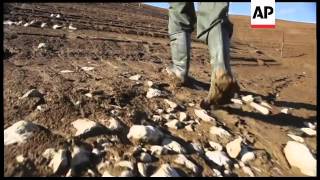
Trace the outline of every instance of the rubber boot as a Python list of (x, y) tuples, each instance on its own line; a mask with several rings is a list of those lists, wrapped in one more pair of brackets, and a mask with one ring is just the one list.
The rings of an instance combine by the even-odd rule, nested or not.
[(230, 62), (230, 57), (229, 53), (230, 43), (231, 34), (229, 21), (227, 19), (227, 22), (223, 21), (210, 30), (207, 37), (207, 41), (210, 57), (210, 61), (212, 68), (210, 89), (207, 98), (203, 101), (201, 105), (203, 108), (207, 108), (211, 105), (221, 105), (230, 102), (230, 98), (234, 97), (234, 93), (238, 92), (240, 89), (231, 71)]
[(176, 86), (180, 86), (185, 84), (187, 80), (190, 62), (191, 37), (191, 33), (187, 32), (180, 32), (169, 36), (171, 37), (170, 38), (170, 43), (172, 60), (172, 64), (166, 69), (170, 76)]

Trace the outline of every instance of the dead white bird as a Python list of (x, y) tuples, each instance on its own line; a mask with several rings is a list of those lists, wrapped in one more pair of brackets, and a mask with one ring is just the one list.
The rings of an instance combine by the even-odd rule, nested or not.
[(268, 109), (265, 107), (254, 102), (250, 102), (250, 106), (252, 107), (261, 113), (265, 115), (268, 115), (269, 113), (269, 109)]
[(147, 93), (146, 96), (148, 99), (155, 97), (157, 97), (162, 96), (162, 92), (160, 90), (152, 88), (149, 88)]
[(18, 21), (20, 22), (16, 22), (16, 25), (20, 26), (23, 22), (24, 21)]
[(287, 134), (290, 138), (298, 142), (303, 143), (304, 143), (304, 139), (302, 137), (291, 134)]
[(95, 122), (85, 118), (81, 118), (83, 119), (78, 119), (74, 121), (71, 123), (73, 127), (77, 130), (75, 134), (75, 136), (77, 136), (88, 133), (88, 132), (92, 131), (101, 127), (101, 125)]
[(284, 108), (280, 111), (283, 112), (281, 113), (288, 114), (289, 110), (288, 108)]
[(215, 120), (212, 116), (211, 118), (204, 109), (195, 109), (194, 111), (195, 115), (201, 119), (202, 120), (208, 122), (215, 122)]
[(37, 132), (40, 130), (38, 126), (28, 121), (27, 121), (22, 120), (15, 123), (11, 126), (5, 129), (4, 132), (4, 145), (8, 145), (16, 143), (25, 143), (27, 139), (31, 137)]
[(51, 13), (50, 17), (54, 17), (56, 15), (52, 14)]
[(34, 24), (36, 21), (37, 20), (33, 20), (28, 24), (30, 25)]
[(162, 109), (157, 109), (155, 112), (160, 115), (161, 114), (165, 111)]
[(215, 150), (218, 151), (222, 151), (223, 149), (222, 145), (218, 143), (211, 141), (209, 141), (209, 145)]
[(286, 158), (289, 164), (292, 166), (299, 168), (302, 173), (309, 176), (316, 176), (317, 174), (317, 161), (313, 154), (310, 151), (308, 147), (304, 144), (294, 141), (288, 141), (286, 145), (283, 150)]
[(263, 102), (260, 103), (261, 105), (266, 107), (270, 109), (272, 109), (272, 108), (268, 103), (263, 101)]
[(231, 161), (225, 153), (226, 152), (220, 151), (207, 151), (206, 150), (205, 155), (207, 158), (209, 160), (213, 162), (219, 166), (222, 166), (227, 164)]
[(93, 97), (92, 93), (87, 93), (84, 95), (90, 98), (91, 98)]
[(67, 151), (63, 149), (59, 149), (58, 151), (53, 153), (53, 156), (49, 164), (49, 166), (53, 171), (53, 173), (56, 173), (57, 172), (59, 168), (63, 168), (62, 169), (66, 167), (68, 163), (67, 152)]
[(244, 101), (248, 103), (248, 102), (252, 102), (254, 99), (252, 95), (246, 95), (248, 96), (243, 96), (242, 99)]
[(153, 83), (152, 81), (147, 81), (147, 85), (150, 87), (152, 87)]
[(46, 46), (46, 44), (45, 43), (41, 43), (38, 45), (38, 49), (43, 48), (47, 47)]
[(196, 166), (198, 165), (196, 165), (186, 157), (184, 155), (180, 154), (179, 154), (177, 158), (173, 161), (176, 163), (186, 167), (189, 169), (190, 169), (195, 173), (197, 173), (199, 171), (199, 167)]
[(310, 136), (315, 136), (317, 131), (310, 128), (301, 128), (300, 130), (304, 132), (306, 134)]
[(128, 135), (127, 133), (127, 138), (131, 140), (144, 142), (148, 142), (155, 143), (162, 139), (164, 135), (160, 130), (152, 126), (137, 125), (133, 125), (130, 129)]
[(313, 129), (314, 131), (316, 129), (317, 123), (316, 122), (314, 123), (308, 122), (304, 122), (304, 125), (308, 127), (309, 128)]
[(48, 24), (46, 23), (42, 23), (41, 26), (41, 28), (43, 28)]
[[(138, 81), (141, 77), (141, 75), (137, 74), (135, 75), (134, 75), (128, 78), (131, 80), (136, 81)], [(72, 26), (70, 23), (69, 28), (70, 30), (71, 28), (70, 27)]]
[(178, 105), (174, 102), (171, 101), (167, 99), (164, 99), (164, 102), (167, 103), (170, 107), (170, 108), (174, 109), (178, 107)]
[(137, 163), (138, 172), (144, 177), (148, 176), (147, 175), (147, 171), (148, 165), (140, 162)]
[(22, 155), (18, 155), (20, 156), (16, 156), (16, 160), (18, 163), (22, 163), (27, 159)]
[(175, 129), (176, 129), (176, 130), (181, 128), (182, 126), (183, 128), (183, 125), (179, 120), (175, 119), (173, 120), (172, 120), (168, 122), (165, 124), (168, 128)]
[(19, 99), (23, 99), (27, 97), (41, 97), (43, 94), (36, 89), (32, 89), (27, 92), (21, 97), (19, 97)]
[(22, 26), (27, 27), (31, 24), (27, 23), (26, 23)]
[(193, 103), (189, 103), (187, 104), (191, 107), (194, 107), (196, 105)]
[(72, 24), (70, 24), (68, 28), (71, 30), (77, 30), (77, 28), (72, 26)]
[(232, 102), (236, 104), (238, 104), (242, 105), (243, 104), (241, 100), (240, 99), (232, 98), (231, 101)]
[(94, 70), (94, 67), (81, 67), (81, 69), (85, 71), (89, 71)]
[(60, 18), (61, 16), (62, 15), (58, 14), (57, 13), (56, 18)]
[(54, 24), (53, 29), (59, 29), (63, 27), (59, 25), (55, 25)]
[(15, 23), (13, 21), (7, 20), (8, 21), (4, 21), (4, 25), (13, 25)]
[(217, 135), (221, 137), (230, 137), (231, 135), (229, 132), (220, 127), (212, 126), (210, 129), (210, 134), (215, 135)]
[(60, 71), (60, 73), (73, 73), (75, 71), (67, 70), (64, 70)]

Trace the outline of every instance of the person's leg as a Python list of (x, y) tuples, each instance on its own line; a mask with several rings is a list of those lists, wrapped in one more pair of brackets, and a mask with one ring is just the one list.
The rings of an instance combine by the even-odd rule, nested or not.
[(172, 65), (167, 68), (168, 73), (172, 75), (176, 78), (182, 83), (185, 82), (188, 74), (190, 61), (191, 38), (191, 34), (194, 29), (194, 25), (196, 21), (196, 17), (193, 3), (183, 2), (178, 2), (176, 3), (170, 3), (169, 12), (169, 23), (168, 28), (169, 32), (170, 42), (172, 61)]
[(201, 3), (200, 5), (197, 25), (198, 27), (198, 38), (206, 42), (208, 46), (210, 57), (210, 62), (212, 67), (211, 82), (210, 88), (208, 96), (202, 105), (207, 106), (210, 104), (218, 104), (227, 102), (229, 98), (233, 96), (233, 93), (239, 90), (239, 86), (238, 85), (232, 74), (230, 64), (230, 54), (229, 50), (230, 46), (230, 39), (232, 34), (233, 28), (232, 24), (228, 18), (228, 9), (229, 3), (219, 2), (217, 3)]

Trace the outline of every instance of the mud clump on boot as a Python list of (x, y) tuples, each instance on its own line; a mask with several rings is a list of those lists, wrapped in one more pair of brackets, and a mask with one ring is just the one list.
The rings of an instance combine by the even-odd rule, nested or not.
[(228, 103), (235, 93), (239, 91), (240, 89), (235, 79), (228, 73), (223, 70), (219, 69), (217, 69), (211, 77), (211, 84), (210, 88), (209, 93), (206, 99), (201, 102), (200, 106), (203, 108), (207, 109), (211, 105), (220, 105)]

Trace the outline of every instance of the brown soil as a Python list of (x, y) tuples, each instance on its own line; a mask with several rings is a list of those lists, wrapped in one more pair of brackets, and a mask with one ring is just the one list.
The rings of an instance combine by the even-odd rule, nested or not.
[[(5, 5), (4, 20), (29, 22), (34, 19), (47, 23), (49, 27), (41, 28), (38, 23), (28, 27), (4, 25), (4, 129), (21, 120), (27, 120), (37, 123), (49, 130), (38, 134), (21, 145), (4, 146), (4, 176), (51, 176), (52, 174), (41, 154), (48, 147), (68, 146), (68, 139), (72, 138), (73, 131), (71, 122), (79, 118), (85, 117), (95, 121), (113, 116), (111, 110), (116, 109), (121, 122), (126, 126), (119, 134), (120, 142), (112, 148), (121, 157), (133, 150), (133, 145), (126, 138), (129, 128), (134, 124), (147, 123), (157, 125), (150, 120), (157, 107), (166, 107), (163, 98), (146, 99), (146, 93), (148, 89), (144, 82), (150, 80), (166, 93), (166, 97), (184, 106), (189, 115), (194, 119), (193, 107), (188, 107), (188, 103), (199, 104), (207, 95), (209, 89), (211, 72), (207, 48), (204, 44), (193, 38), (190, 74), (201, 88), (189, 87), (172, 88), (164, 70), (170, 63), (170, 54), (169, 39), (167, 35), (167, 10), (144, 5), (140, 7), (135, 3), (126, 4), (112, 3), (87, 4), (83, 3), (73, 4), (42, 4), (10, 3)], [(276, 29), (251, 29), (249, 16), (230, 16), (235, 28), (232, 39), (231, 56), (231, 66), (241, 88), (241, 94), (251, 94), (259, 96), (273, 105), (272, 115), (264, 115), (249, 110), (226, 107), (209, 112), (214, 117), (235, 135), (250, 135), (255, 139), (251, 145), (259, 157), (249, 166), (258, 168), (262, 171), (253, 170), (256, 176), (303, 176), (299, 169), (289, 166), (281, 150), (289, 139), (286, 133), (298, 130), (306, 122), (316, 122), (316, 25), (312, 24), (283, 21), (276, 21)], [(169, 132), (182, 144), (198, 141), (208, 148), (210, 123), (202, 123), (195, 128), (195, 132), (190, 132), (183, 129)], [(216, 167), (205, 160), (200, 156), (192, 153), (187, 156), (202, 167), (201, 175), (210, 177), (213, 173), (211, 169)], [(35, 88), (45, 93), (44, 102), (34, 97), (24, 101), (18, 99), (31, 88)], [(316, 156), (316, 137), (304, 137), (307, 145)], [(68, 26), (70, 22), (79, 29), (73, 31), (64, 28), (55, 30), (51, 28), (56, 23)], [(23, 165), (16, 164), (15, 156), (23, 154), (28, 158), (28, 162)], [(155, 162), (155, 167), (164, 162), (171, 162), (175, 155), (167, 155)], [(140, 85), (128, 79), (131, 75), (142, 74)], [(283, 107), (293, 108), (289, 114), (279, 113)], [(59, 13), (63, 16), (59, 19), (50, 18), (50, 13)], [(80, 69), (84, 66), (95, 67), (93, 71), (86, 72)], [(37, 49), (38, 43), (46, 43), (49, 47), (42, 49)], [(88, 92), (96, 92), (92, 99), (83, 95)], [(234, 176), (247, 176), (238, 170), (234, 170)], [(46, 110), (42, 112), (36, 110), (37, 105), (45, 106)], [(75, 73), (60, 74), (60, 70), (71, 70)], [(81, 105), (78, 109), (72, 104), (80, 99)], [(283, 34), (285, 43), (281, 52)], [(90, 144), (90, 138), (82, 140)]]

